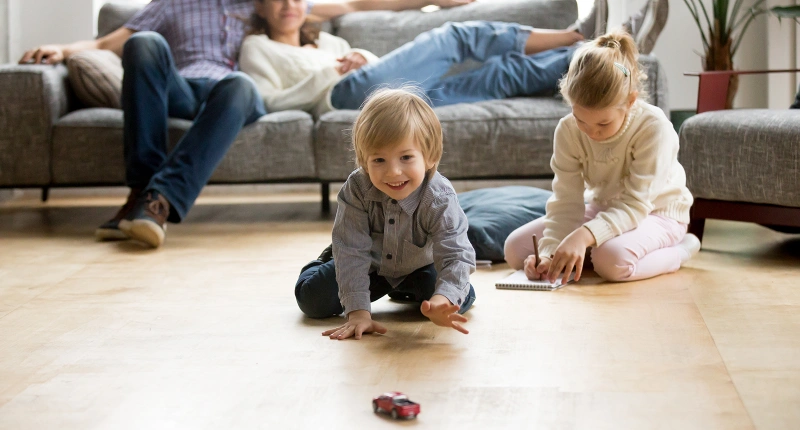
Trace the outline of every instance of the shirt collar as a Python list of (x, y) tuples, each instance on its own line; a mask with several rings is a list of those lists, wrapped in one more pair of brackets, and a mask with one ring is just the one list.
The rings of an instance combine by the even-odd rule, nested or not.
[(376, 186), (372, 185), (364, 197), (370, 201), (382, 202), (386, 204), (392, 203), (393, 200), (398, 203), (402, 210), (411, 216), (420, 204), (423, 189), (428, 186), (430, 180), (432, 175), (426, 175), (426, 177), (418, 188), (403, 200), (397, 201), (393, 199), (381, 191)]

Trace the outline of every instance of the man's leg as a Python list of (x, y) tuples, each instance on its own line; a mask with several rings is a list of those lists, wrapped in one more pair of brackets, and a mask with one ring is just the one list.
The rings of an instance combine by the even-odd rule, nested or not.
[(124, 154), (126, 166), (126, 184), (132, 189), (126, 203), (113, 218), (96, 229), (96, 237), (101, 240), (124, 239), (128, 237), (119, 228), (119, 222), (130, 213), (143, 189), (166, 157), (167, 131), (168, 116), (174, 116), (187, 119), (193, 118), (199, 104), (191, 87), (178, 73), (169, 47), (163, 36), (154, 32), (141, 32), (133, 34), (124, 46), (122, 60), (124, 71), (122, 94), (122, 105), (124, 113)]
[(428, 90), (427, 94), (435, 107), (459, 103), (465, 103), (501, 99), (520, 96), (531, 96), (551, 93), (557, 90), (558, 81), (568, 69), (570, 61), (576, 48), (575, 46), (555, 49), (528, 56), (515, 52), (510, 52), (502, 56), (491, 58), (477, 69), (442, 79), (437, 87)]
[(794, 103), (789, 107), (792, 109), (800, 109), (800, 86), (796, 95)]
[(212, 85), (206, 99), (192, 125), (147, 184), (143, 196), (126, 219), (131, 223), (123, 222), (123, 229), (129, 228), (131, 237), (158, 248), (164, 241), (166, 221), (181, 222), (242, 128), (266, 114), (263, 102), (251, 78), (243, 73), (234, 72)]
[(524, 52), (526, 43), (533, 28), (509, 23), (477, 21), (461, 23), (448, 23), (436, 29), (420, 34), (415, 40), (404, 45), (383, 57), (377, 62), (367, 65), (347, 76), (334, 87), (331, 98), (334, 107), (338, 109), (359, 109), (370, 92), (386, 84), (399, 84), (411, 82), (420, 85), (424, 88), (431, 88), (437, 84), (441, 76), (445, 75), (453, 65), (469, 59), (480, 61), (509, 52)]

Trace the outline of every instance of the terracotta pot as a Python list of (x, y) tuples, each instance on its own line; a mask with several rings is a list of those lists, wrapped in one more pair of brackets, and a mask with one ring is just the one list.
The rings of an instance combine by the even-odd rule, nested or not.
[[(719, 33), (719, 22), (715, 19), (715, 28), (717, 31), (711, 34), (709, 45), (704, 58), (704, 71), (713, 71), (734, 70), (731, 52), (732, 41), (730, 37), (724, 40), (717, 36)], [(726, 109), (731, 109), (733, 106), (733, 101), (738, 90), (739, 82), (738, 75), (731, 75), (726, 100)]]

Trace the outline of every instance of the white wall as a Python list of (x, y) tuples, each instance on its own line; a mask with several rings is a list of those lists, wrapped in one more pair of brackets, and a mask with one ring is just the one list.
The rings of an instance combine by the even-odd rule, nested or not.
[(7, 10), (8, 4), (7, 0), (0, 0), (0, 64), (4, 64), (9, 62), (8, 49), (9, 45), (8, 36), (8, 31), (9, 27), (8, 22), (8, 15)]
[(92, 38), (94, 34), (93, 23), (93, 0), (9, 0), (10, 8), (10, 33), (11, 43), (9, 55), (13, 59), (18, 59), (28, 49), (42, 44), (57, 43), (65, 43)]

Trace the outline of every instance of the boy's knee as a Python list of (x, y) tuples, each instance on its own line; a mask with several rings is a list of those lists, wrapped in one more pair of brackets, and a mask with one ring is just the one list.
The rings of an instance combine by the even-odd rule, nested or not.
[(340, 314), (343, 310), (338, 297), (338, 288), (332, 288), (329, 271), (332, 269), (324, 265), (316, 265), (312, 266), (307, 266), (300, 276), (295, 287), (295, 295), (297, 303), (301, 311), (310, 318), (325, 318)]

